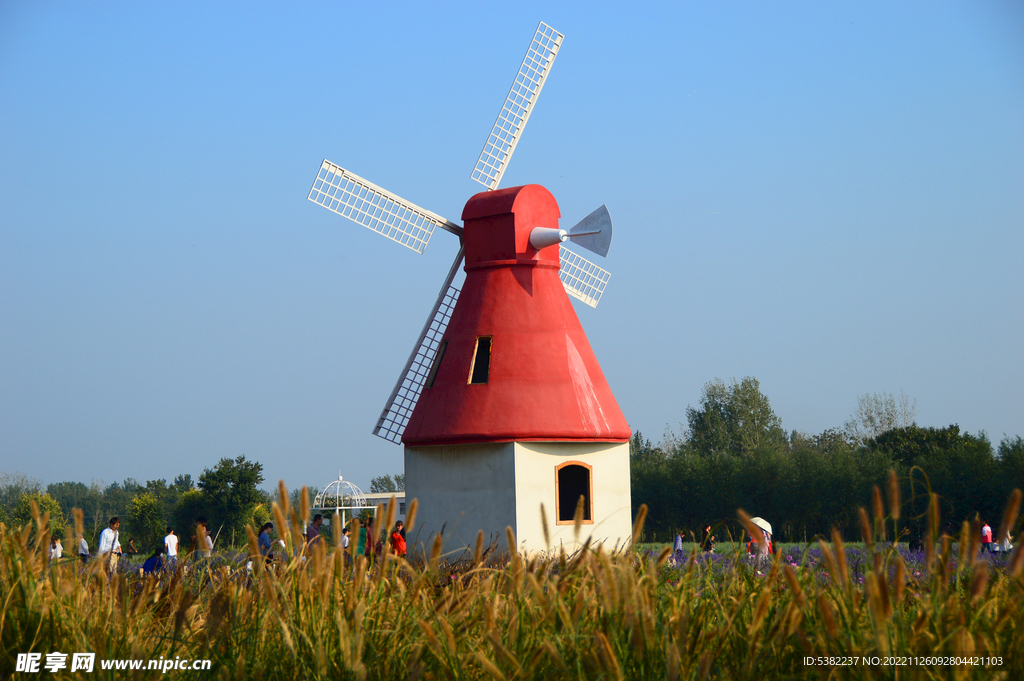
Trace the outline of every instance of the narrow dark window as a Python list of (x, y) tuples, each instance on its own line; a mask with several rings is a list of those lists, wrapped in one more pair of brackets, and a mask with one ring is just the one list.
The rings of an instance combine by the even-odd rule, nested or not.
[(432, 388), (440, 365), (443, 359), (447, 347), (448, 341), (444, 339), (439, 347), (435, 358), (426, 382), (426, 388)]
[(488, 381), (491, 344), (491, 337), (478, 337), (476, 349), (470, 375), (470, 384), (486, 384)]
[(557, 469), (557, 496), (558, 516), (557, 523), (573, 522), (577, 506), (581, 497), (583, 498), (583, 521), (592, 523), (591, 471), (588, 466), (576, 464), (564, 464)]

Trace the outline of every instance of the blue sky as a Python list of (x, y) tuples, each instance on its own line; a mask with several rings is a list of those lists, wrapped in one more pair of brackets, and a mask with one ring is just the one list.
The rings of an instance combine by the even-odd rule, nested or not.
[(610, 284), (598, 309), (575, 307), (629, 424), (656, 441), (682, 422), (708, 380), (756, 376), (786, 429), (814, 433), (844, 424), (862, 393), (903, 391), (917, 402), (918, 424), (987, 432), (994, 442), (1024, 432), (1024, 7), (1015, 2), (841, 3), (442, 3), (268, 3), (80, 4), (7, 1), (0, 8), (0, 471), (20, 471), (45, 482), (172, 478), (241, 454), (263, 463), (268, 483), (323, 485), (341, 473), (364, 487), (374, 475), (402, 471), (402, 450), (370, 434), (457, 248), (456, 239), (439, 230), (422, 257), (310, 203), (305, 198), (323, 157), (455, 222), (478, 186), (468, 176), (539, 20), (564, 33), (566, 39), (501, 186), (539, 183), (555, 194), (566, 227), (606, 203), (615, 221)]

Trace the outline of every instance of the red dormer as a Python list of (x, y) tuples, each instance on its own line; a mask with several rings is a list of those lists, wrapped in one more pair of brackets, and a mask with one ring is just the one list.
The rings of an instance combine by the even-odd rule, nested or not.
[(560, 215), (554, 196), (538, 184), (479, 193), (470, 199), (463, 210), (466, 279), (432, 368), (401, 441), (409, 446), (516, 441), (569, 441), (626, 442), (631, 434), (558, 276), (559, 245), (534, 250), (528, 239), (534, 227), (557, 228)]

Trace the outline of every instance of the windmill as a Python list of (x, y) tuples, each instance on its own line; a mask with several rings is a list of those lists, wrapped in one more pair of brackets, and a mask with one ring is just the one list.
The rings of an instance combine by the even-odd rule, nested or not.
[[(453, 282), (464, 259), (463, 227), (404, 199), (325, 159), (308, 195), (309, 200), (421, 254), (426, 248), (435, 229), (439, 228), (459, 237), (460, 246), (416, 343), (373, 430), (374, 434), (398, 445), (429, 374), (460, 292)], [(497, 189), (565, 37), (542, 21), (538, 27), (470, 177), (491, 191)], [(603, 257), (607, 255), (612, 233), (612, 223), (606, 207), (601, 206), (567, 231), (539, 224), (530, 235), (531, 246), (538, 249), (568, 240)], [(566, 292), (591, 307), (597, 306), (609, 280), (610, 273), (572, 250), (561, 247), (559, 251), (559, 277)]]
[[(412, 352), (373, 431), (377, 436), (405, 446), (406, 495), (419, 500), (418, 524), (429, 533), (444, 533), (447, 544), (470, 545), (479, 529), (505, 544), (506, 528), (513, 528), (519, 550), (538, 550), (551, 539), (570, 544), (580, 541), (573, 529), (576, 514), (601, 535), (593, 539), (619, 545), (631, 539), (628, 441), (631, 433), (570, 302), (569, 295), (595, 308), (607, 284), (610, 273), (562, 245), (567, 241), (605, 257), (612, 237), (612, 223), (603, 205), (568, 230), (558, 229), (560, 214), (555, 198), (541, 185), (497, 188), (561, 45), (564, 36), (541, 22), (470, 177), (487, 188), (468, 199), (462, 214), (462, 226), (415, 205), (325, 160), (309, 193), (309, 200), (422, 254), (437, 227), (458, 236), (461, 245)], [(465, 261), (466, 278), (461, 292), (452, 282)]]

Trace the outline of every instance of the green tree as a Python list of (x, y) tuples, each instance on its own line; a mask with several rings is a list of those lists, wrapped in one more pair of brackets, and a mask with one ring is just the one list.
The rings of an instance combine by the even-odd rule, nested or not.
[(629, 443), (630, 477), (632, 511), (634, 519), (637, 511), (645, 503), (648, 507), (648, 519), (645, 523), (645, 533), (646, 537), (665, 536), (671, 531), (673, 513), (668, 502), (673, 491), (667, 483), (667, 456), (662, 449), (653, 445), (649, 439), (645, 439), (641, 432), (637, 431), (631, 437)]
[(771, 408), (768, 398), (761, 393), (757, 378), (747, 377), (738, 382), (734, 379), (728, 387), (721, 379), (715, 379), (704, 386), (699, 409), (688, 407), (686, 411), (689, 444), (699, 453), (713, 457), (728, 454), (750, 459), (758, 449), (777, 450), (786, 446), (787, 439), (781, 425), (781, 421)]
[(194, 549), (193, 539), (195, 522), (198, 518), (210, 515), (209, 500), (202, 491), (194, 489), (184, 493), (176, 506), (172, 515), (173, 519), (171, 523), (179, 537), (183, 549)]
[(131, 500), (126, 516), (128, 533), (134, 538), (141, 553), (147, 554), (160, 543), (160, 539), (164, 536), (167, 525), (163, 505), (159, 499), (151, 492), (143, 492)]
[(198, 486), (208, 502), (211, 514), (209, 530), (216, 535), (218, 527), (223, 524), (224, 537), (246, 538), (245, 527), (252, 517), (254, 508), (263, 498), (258, 486), (264, 481), (261, 463), (247, 461), (243, 454), (235, 459), (222, 458), (213, 469), (205, 469), (200, 476)]
[(372, 478), (370, 485), (370, 493), (400, 492), (405, 490), (405, 475), (403, 474), (385, 475)]
[(42, 491), (41, 483), (37, 480), (30, 478), (22, 473), (0, 473), (0, 521), (9, 523), (14, 517), (21, 499), (26, 494)]
[(40, 518), (45, 514), (49, 512), (49, 524), (51, 535), (63, 536), (67, 523), (67, 519), (63, 514), (59, 503), (49, 495), (40, 491), (33, 491), (22, 495), (13, 514), (13, 518), (18, 527), (33, 522), (31, 507), (32, 501), (36, 504)]
[(912, 488), (908, 485), (904, 491), (912, 516), (919, 516), (914, 524), (915, 532), (922, 532), (924, 528), (923, 514), (927, 503), (923, 474), (934, 492), (939, 494), (942, 520), (958, 528), (961, 521), (972, 519), (977, 512), (990, 521), (1001, 516), (1006, 497), (999, 494), (997, 480), (999, 465), (987, 436), (983, 432), (976, 435), (961, 432), (956, 424), (943, 428), (911, 426), (894, 428), (867, 442), (866, 452), (884, 456), (902, 475), (912, 476), (916, 482)]
[(195, 488), (192, 478), (190, 474), (182, 474), (175, 477), (172, 486), (182, 494)]

